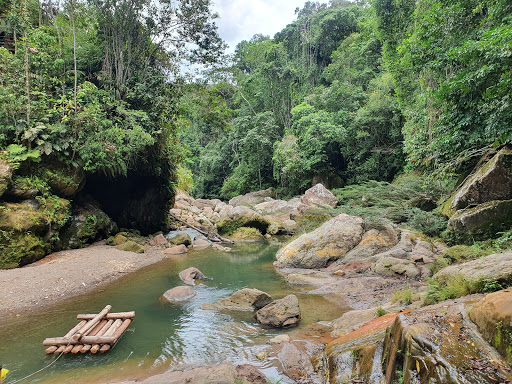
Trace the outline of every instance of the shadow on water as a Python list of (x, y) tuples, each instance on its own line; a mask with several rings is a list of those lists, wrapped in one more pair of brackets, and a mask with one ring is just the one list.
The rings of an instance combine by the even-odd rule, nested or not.
[[(64, 355), (52, 366), (24, 381), (26, 383), (39, 383), (60, 382), (89, 383), (139, 379), (173, 369), (209, 365), (226, 361), (255, 363), (251, 347), (264, 343), (272, 336), (283, 331), (262, 328), (254, 319), (251, 313), (222, 313), (200, 310), (200, 306), (205, 303), (213, 303), (244, 287), (262, 289), (277, 299), (293, 291), (271, 265), (279, 245), (264, 243), (233, 246), (233, 252), (227, 253), (211, 249), (192, 251), (188, 255), (165, 260), (128, 275), (92, 293), (68, 300), (49, 309), (35, 311), (12, 320), (7, 320), (0, 324), (0, 363), (11, 371), (5, 384), (21, 378), (44, 367), (55, 360), (56, 356), (46, 356), (42, 344), (43, 338), (63, 335), (76, 324), (76, 313), (96, 313), (107, 304), (112, 304), (112, 312), (135, 310), (136, 319), (113, 350), (103, 355)], [(162, 303), (159, 299), (164, 291), (182, 283), (177, 276), (181, 270), (194, 265), (212, 279), (196, 287), (197, 295), (189, 302), (181, 306)], [(301, 327), (317, 320), (329, 320), (340, 315), (342, 309), (321, 297), (293, 292), (299, 294), (303, 316)], [(275, 372), (264, 372), (272, 377)]]

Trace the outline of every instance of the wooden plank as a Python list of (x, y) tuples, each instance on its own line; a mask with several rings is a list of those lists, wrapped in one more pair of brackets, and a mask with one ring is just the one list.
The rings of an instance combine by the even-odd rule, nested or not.
[(110, 310), (112, 308), (111, 305), (107, 305), (102, 311), (91, 320), (81, 329), (73, 336), (73, 339), (78, 341), (85, 334), (90, 330), (98, 323), (103, 319), (103, 318)]
[(49, 354), (53, 354), (58, 348), (57, 346), (51, 346), (45, 350), (45, 353), (49, 355)]
[[(107, 313), (104, 318), (109, 320), (112, 319), (125, 319), (127, 318), (132, 319), (135, 317), (135, 313), (136, 312), (133, 311), (129, 312), (111, 313)], [(87, 320), (91, 320), (97, 315), (91, 314), (78, 314), (77, 319)]]
[(118, 342), (117, 341), (123, 334), (130, 325), (132, 321), (131, 319), (126, 319), (126, 321), (125, 319), (120, 327), (119, 327), (114, 335), (114, 339), (115, 339), (114, 343)]

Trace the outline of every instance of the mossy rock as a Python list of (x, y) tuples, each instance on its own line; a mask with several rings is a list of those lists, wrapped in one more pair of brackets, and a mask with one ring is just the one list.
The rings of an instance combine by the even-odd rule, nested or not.
[(5, 269), (16, 268), (38, 260), (45, 256), (48, 250), (49, 243), (42, 238), (31, 233), (27, 233), (0, 231), (0, 269)]
[(84, 184), (85, 178), (85, 174), (83, 170), (78, 168), (74, 168), (58, 162), (54, 162), (50, 163), (43, 163), (36, 165), (35, 169), (29, 171), (26, 169), (21, 170), (21, 174), (33, 175), (37, 176), (40, 180), (44, 182), (49, 186), (52, 193), (62, 197), (72, 197), (79, 191)]
[(0, 196), (4, 195), (3, 194), (7, 189), (10, 183), (13, 171), (13, 169), (12, 165), (8, 162), (4, 160), (0, 159)]
[(5, 195), (12, 199), (19, 200), (23, 200), (32, 199), (39, 195), (46, 194), (49, 192), (49, 186), (42, 180), (35, 176), (19, 176), (17, 175), (12, 178), (12, 181), (9, 187), (5, 193)]
[(114, 246), (116, 245), (115, 238), (112, 236), (111, 236), (106, 239), (105, 244), (110, 246)]
[(264, 240), (264, 236), (262, 234), (258, 229), (249, 227), (240, 227), (230, 236), (232, 240), (245, 241), (259, 241)]
[(120, 245), (128, 241), (128, 238), (125, 236), (119, 233), (114, 237), (114, 245)]
[(250, 218), (240, 218), (235, 220), (231, 219), (227, 219), (217, 223), (217, 229), (220, 235), (231, 235), (237, 231), (240, 227), (252, 228), (257, 229), (261, 233), (266, 233), (270, 224), (269, 222), (264, 219)]
[(61, 231), (59, 240), (56, 249), (82, 248), (93, 242), (109, 236), (117, 231), (117, 226), (98, 206), (91, 202), (87, 202), (82, 206), (77, 206), (73, 208), (71, 217), (64, 227)]
[(128, 251), (138, 253), (144, 253), (145, 250), (144, 247), (136, 243), (135, 241), (130, 240), (126, 242), (116, 246), (117, 249), (124, 251)]
[(192, 240), (189, 234), (185, 232), (181, 232), (172, 237), (169, 241), (171, 243), (175, 245), (179, 245), (183, 244), (186, 246), (190, 246), (188, 245), (192, 244)]

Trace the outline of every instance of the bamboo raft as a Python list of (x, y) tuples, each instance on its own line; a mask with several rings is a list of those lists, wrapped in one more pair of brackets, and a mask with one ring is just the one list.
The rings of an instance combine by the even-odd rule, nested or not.
[(78, 314), (76, 318), (81, 321), (63, 337), (48, 338), (43, 341), (43, 345), (48, 347), (45, 351), (46, 354), (58, 354), (62, 353), (66, 354), (71, 353), (73, 354), (90, 352), (94, 354), (98, 352), (104, 353), (110, 350), (124, 333), (134, 319), (135, 312), (109, 313), (112, 305), (108, 305), (98, 314)]

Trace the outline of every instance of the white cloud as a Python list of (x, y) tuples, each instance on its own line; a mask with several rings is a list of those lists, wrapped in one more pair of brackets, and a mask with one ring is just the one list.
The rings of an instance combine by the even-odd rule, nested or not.
[(215, 0), (214, 11), (219, 13), (220, 19), (215, 20), (219, 28), (219, 34), (230, 46), (227, 52), (233, 52), (237, 43), (243, 40), (248, 40), (255, 34), (259, 33), (273, 37), (273, 35), (281, 30), (295, 19), (295, 8), (303, 6), (306, 0)]

